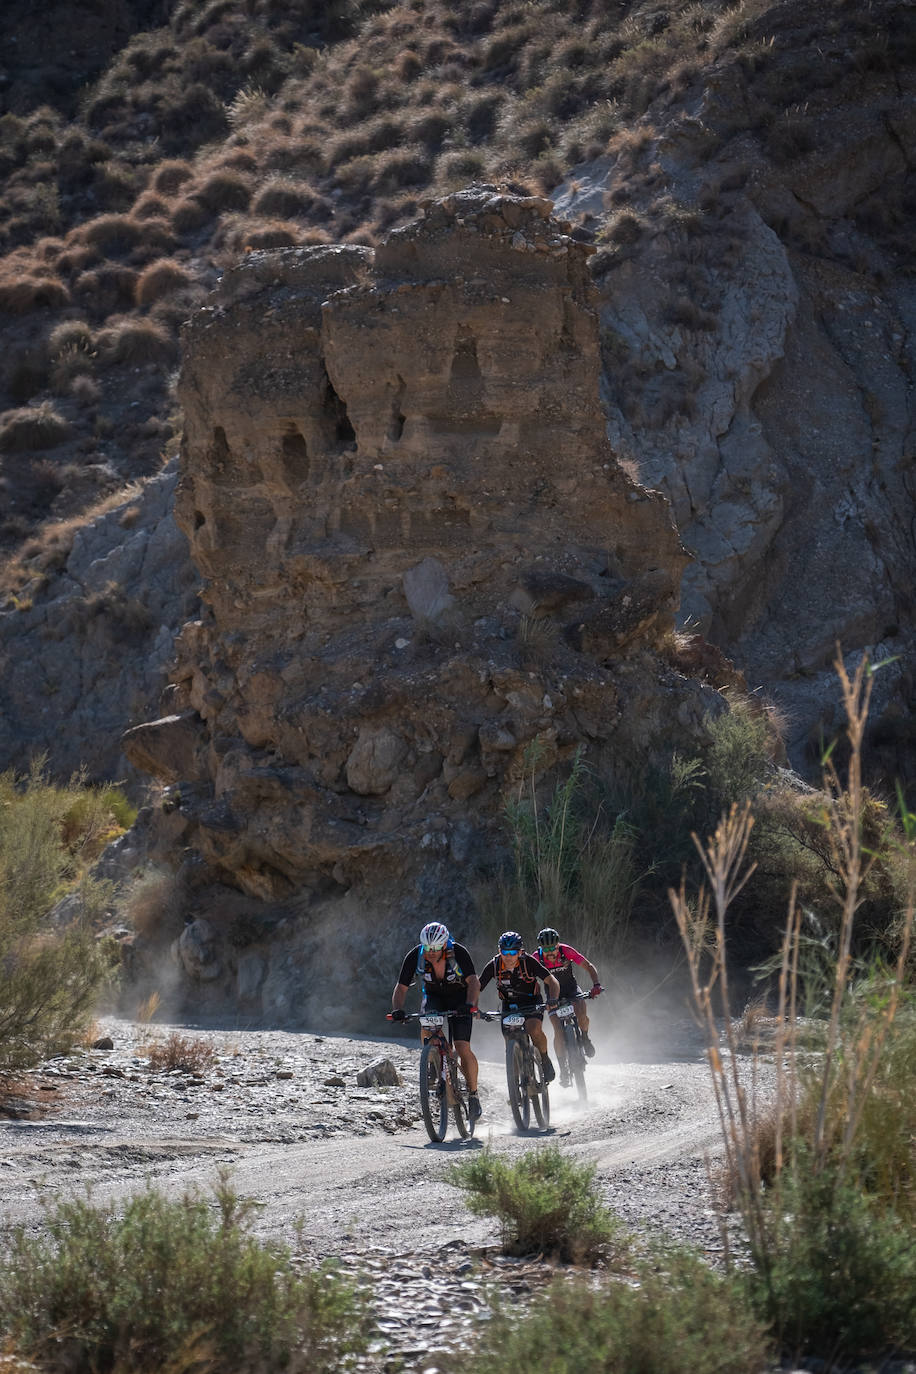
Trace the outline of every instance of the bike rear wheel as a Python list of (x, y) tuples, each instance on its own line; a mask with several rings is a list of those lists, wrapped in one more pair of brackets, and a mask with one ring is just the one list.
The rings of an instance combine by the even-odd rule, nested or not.
[(428, 1134), (432, 1142), (442, 1142), (446, 1135), (448, 1120), (448, 1105), (445, 1084), (443, 1080), (441, 1050), (434, 1042), (428, 1042), (423, 1045), (420, 1060), (419, 1081), (421, 1110)]
[(575, 1027), (567, 1026), (565, 1030), (567, 1060), (570, 1073), (575, 1083), (579, 1101), (587, 1101), (587, 1090), (585, 1082), (585, 1059), (580, 1035)]
[(507, 1079), (510, 1107), (518, 1130), (527, 1130), (530, 1118), (530, 1108), (524, 1050), (518, 1038), (512, 1037), (506, 1041), (506, 1061)]
[(545, 1079), (543, 1065), (537, 1048), (532, 1045), (529, 1050), (529, 1093), (538, 1125), (543, 1129), (549, 1125), (550, 1113), (548, 1086)]

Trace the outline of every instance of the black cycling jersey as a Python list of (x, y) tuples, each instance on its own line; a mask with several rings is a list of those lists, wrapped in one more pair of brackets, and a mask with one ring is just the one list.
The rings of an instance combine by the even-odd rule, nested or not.
[[(467, 979), (477, 973), (471, 956), (465, 946), (455, 943), (447, 953), (443, 977), (438, 978), (432, 965), (427, 958), (423, 958), (421, 976), (424, 1004), (429, 1004), (431, 1009), (450, 1010), (463, 1005), (467, 1002)], [(422, 946), (418, 945), (405, 956), (397, 982), (409, 987), (417, 978)]]
[(522, 952), (515, 967), (509, 970), (499, 954), (486, 965), (480, 976), (481, 990), (491, 981), (495, 979), (500, 1000), (521, 1005), (538, 1002), (538, 981), (550, 977), (550, 971), (533, 955)]

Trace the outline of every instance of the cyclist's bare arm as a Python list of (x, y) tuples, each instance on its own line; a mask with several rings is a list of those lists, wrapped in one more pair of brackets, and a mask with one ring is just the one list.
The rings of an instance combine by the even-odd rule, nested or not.
[(394, 1011), (403, 1009), (408, 991), (408, 985), (397, 983), (392, 994), (392, 1010)]
[(553, 975), (550, 974), (543, 980), (548, 1002), (555, 1002), (559, 999), (560, 991), (560, 987), (558, 981)]
[(475, 1007), (478, 1003), (481, 989), (479, 976), (475, 975), (469, 975), (467, 979), (467, 1002)]

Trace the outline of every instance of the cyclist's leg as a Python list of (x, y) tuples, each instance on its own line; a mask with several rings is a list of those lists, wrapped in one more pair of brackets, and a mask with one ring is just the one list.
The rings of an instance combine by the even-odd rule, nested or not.
[(450, 1019), (451, 1037), (469, 1092), (476, 1094), (478, 1081), (478, 1062), (470, 1047), (473, 1024), (472, 1016), (468, 1015), (453, 1015)]
[(478, 1082), (478, 1062), (467, 1040), (461, 1040), (455, 1039), (454, 1045), (470, 1093), (476, 1093)]
[(587, 1035), (590, 1023), (586, 1008), (587, 1008), (587, 999), (580, 997), (574, 1003), (577, 1018), (583, 1035)]
[(558, 1016), (552, 1013), (550, 1017), (553, 1030), (554, 1045), (555, 1053), (559, 1062), (562, 1062), (564, 1055), (564, 1034), (563, 1025)]
[(541, 1022), (540, 1017), (528, 1017), (525, 1022), (525, 1028), (535, 1046), (543, 1057), (548, 1055), (548, 1046)]

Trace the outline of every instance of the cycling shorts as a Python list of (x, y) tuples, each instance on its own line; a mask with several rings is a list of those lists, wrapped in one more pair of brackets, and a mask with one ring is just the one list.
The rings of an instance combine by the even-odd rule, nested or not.
[[(452, 1041), (471, 1041), (473, 1019), (470, 1014), (463, 1014), (450, 1016), (444, 1028), (446, 1035), (450, 1026)], [(425, 1000), (425, 1010), (432, 1012), (445, 1012), (455, 1010), (455, 1004), (448, 997), (440, 999), (432, 992), (427, 992)]]

